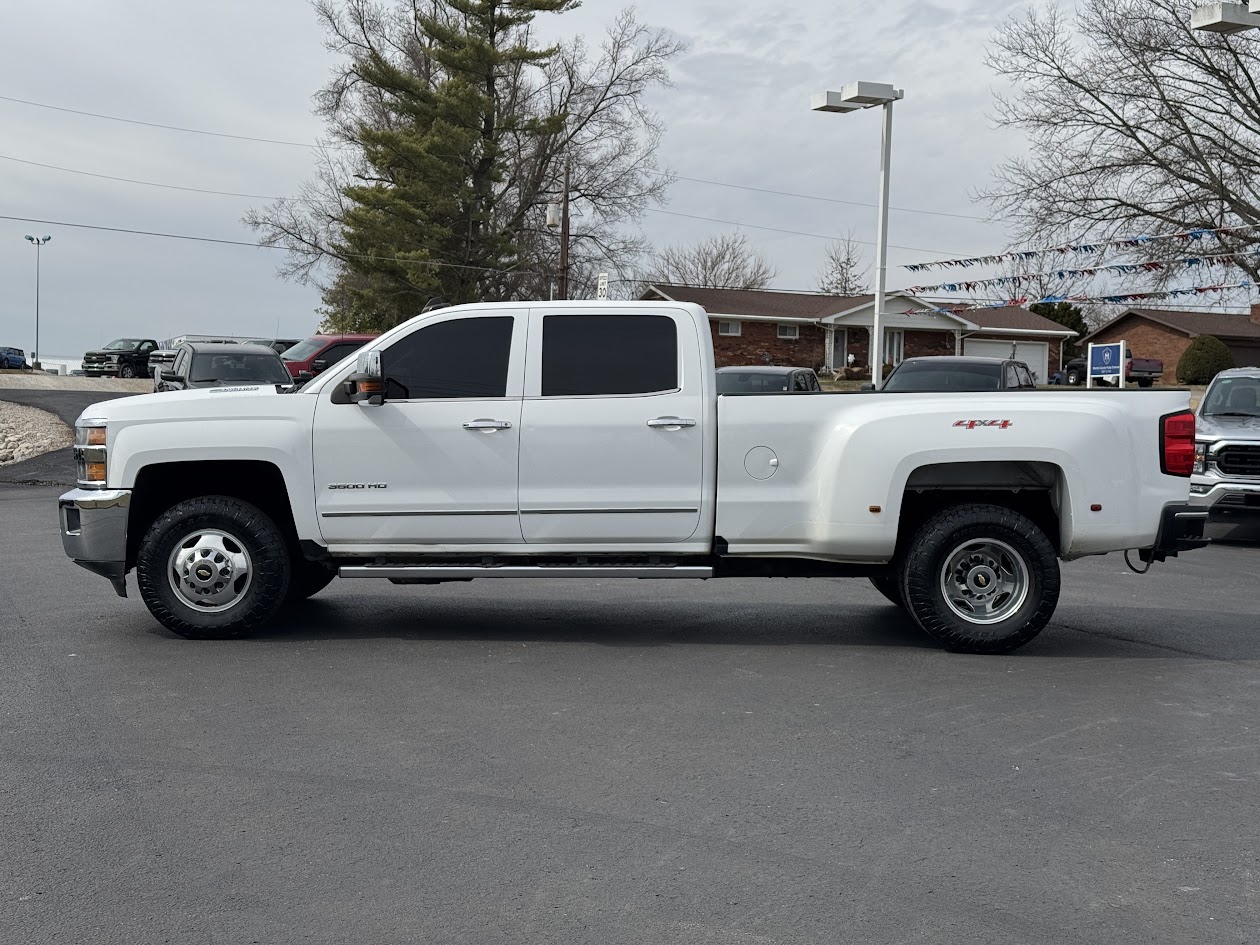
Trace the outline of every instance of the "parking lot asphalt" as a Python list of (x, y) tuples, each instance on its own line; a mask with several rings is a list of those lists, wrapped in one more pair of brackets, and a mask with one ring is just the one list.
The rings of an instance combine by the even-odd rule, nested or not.
[(1020, 943), (1255, 942), (1260, 928), (1260, 629), (1255, 548), (1217, 545), (1134, 576), (1117, 556), (1065, 564), (1065, 594), (1050, 628), (1023, 650), (1004, 658), (949, 655), (936, 649), (865, 581), (483, 582), (417, 588), (341, 580), (252, 641), (188, 642), (161, 629), (135, 597), (119, 600), (106, 582), (64, 560), (56, 530), (54, 489), (0, 485), (0, 942), (359, 943)]
[[(44, 410), (55, 415), (71, 428), (83, 411), (93, 404), (133, 394), (126, 392), (78, 391), (53, 391), (42, 389), (0, 389), (0, 399)], [(73, 486), (75, 477), (73, 453), (71, 448), (57, 450), (0, 468), (0, 483)]]

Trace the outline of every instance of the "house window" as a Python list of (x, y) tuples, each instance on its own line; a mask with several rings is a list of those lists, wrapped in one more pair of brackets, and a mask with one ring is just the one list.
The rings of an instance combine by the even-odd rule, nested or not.
[(887, 330), (884, 334), (884, 348), (880, 355), (884, 362), (899, 365), (904, 358), (904, 332), (900, 330)]
[(797, 340), (799, 337), (799, 326), (794, 324), (783, 324), (781, 323), (777, 325), (777, 337), (782, 340)]
[(737, 321), (718, 321), (718, 336), (725, 336), (736, 337), (741, 335), (741, 323)]

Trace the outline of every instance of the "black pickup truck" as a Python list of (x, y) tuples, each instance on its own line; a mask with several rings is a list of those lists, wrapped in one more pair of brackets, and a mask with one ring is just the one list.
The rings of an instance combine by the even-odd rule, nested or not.
[(129, 338), (121, 338), (110, 342), (101, 349), (85, 353), (82, 364), (84, 374), (90, 376), (116, 376), (124, 378), (144, 377), (149, 374), (149, 357), (158, 347), (157, 342), (151, 339)]

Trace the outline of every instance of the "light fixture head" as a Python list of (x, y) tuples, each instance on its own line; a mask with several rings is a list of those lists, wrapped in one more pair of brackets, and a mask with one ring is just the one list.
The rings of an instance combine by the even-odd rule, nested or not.
[(1191, 13), (1191, 27), (1195, 30), (1228, 34), (1260, 28), (1260, 3), (1247, 4), (1235, 2), (1215, 2), (1198, 6)]
[(842, 98), (840, 92), (832, 91), (821, 92), (811, 96), (811, 109), (815, 111), (844, 113), (861, 109), (863, 106), (855, 103), (845, 102)]

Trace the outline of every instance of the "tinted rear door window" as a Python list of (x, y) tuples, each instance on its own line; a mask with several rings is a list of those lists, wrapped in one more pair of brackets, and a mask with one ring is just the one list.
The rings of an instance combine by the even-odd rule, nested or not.
[(506, 393), (514, 318), (510, 316), (454, 319), (421, 328), (393, 344), (382, 352), (382, 370), (387, 380), (387, 398), (399, 399), (502, 398)]
[(678, 389), (678, 344), (676, 324), (671, 317), (660, 315), (548, 315), (543, 320), (542, 396), (576, 396), (656, 393)]

